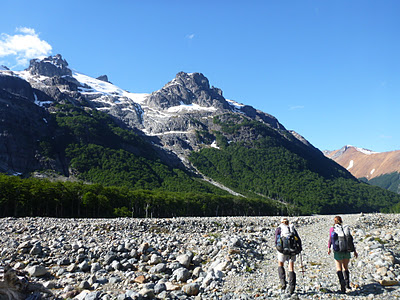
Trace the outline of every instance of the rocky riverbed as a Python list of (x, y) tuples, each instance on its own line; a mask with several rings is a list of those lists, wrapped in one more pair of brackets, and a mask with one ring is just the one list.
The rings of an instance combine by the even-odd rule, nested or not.
[(400, 298), (400, 216), (389, 214), (355, 214), (342, 216), (345, 223), (351, 225), (359, 257), (350, 261), (351, 289), (344, 295), (338, 293), (339, 287), (333, 256), (327, 254), (328, 232), (334, 216), (319, 216), (291, 217), (290, 221), (294, 224), (303, 241), (303, 251), (296, 263), (297, 282), (296, 293), (291, 296), (280, 290), (277, 272), (276, 251), (274, 245), (274, 232), (280, 221), (280, 217), (226, 217), (204, 218), (142, 219), (119, 218), (115, 219), (0, 218), (0, 299), (78, 299), (82, 300), (111, 299), (272, 299), (387, 299)]

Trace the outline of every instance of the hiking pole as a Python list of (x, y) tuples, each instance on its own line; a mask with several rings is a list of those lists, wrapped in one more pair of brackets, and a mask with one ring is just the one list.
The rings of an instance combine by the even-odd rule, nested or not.
[(303, 261), (301, 252), (300, 251), (300, 255), (301, 271), (302, 275), (303, 289), (304, 294), (305, 292), (305, 286), (304, 275), (304, 271), (305, 273), (304, 268)]

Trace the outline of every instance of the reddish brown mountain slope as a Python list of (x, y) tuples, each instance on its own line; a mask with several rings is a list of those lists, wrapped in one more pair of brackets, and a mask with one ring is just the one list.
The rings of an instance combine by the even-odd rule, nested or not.
[(379, 153), (351, 146), (346, 146), (341, 149), (330, 152), (324, 152), (326, 156), (332, 159), (350, 172), (357, 178), (365, 177), (369, 180), (380, 175), (396, 172), (400, 172), (400, 150)]

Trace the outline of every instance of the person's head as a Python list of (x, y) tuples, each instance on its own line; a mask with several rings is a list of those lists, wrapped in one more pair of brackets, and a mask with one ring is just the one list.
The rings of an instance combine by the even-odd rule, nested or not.
[(343, 222), (341, 217), (339, 216), (335, 216), (334, 220), (334, 224), (342, 224)]
[(290, 224), (289, 223), (289, 221), (287, 217), (282, 217), (281, 219), (281, 223), (285, 224), (286, 225)]

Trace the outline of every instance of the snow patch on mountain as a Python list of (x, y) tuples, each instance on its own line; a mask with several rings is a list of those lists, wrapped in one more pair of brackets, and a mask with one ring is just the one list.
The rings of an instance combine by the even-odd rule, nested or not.
[(232, 107), (234, 111), (239, 112), (241, 112), (241, 109), (246, 105), (237, 102), (233, 100), (226, 99), (226, 100), (231, 107)]
[(380, 152), (375, 152), (371, 150), (363, 148), (356, 147), (351, 145), (347, 145), (346, 147), (345, 145), (346, 149), (349, 148), (353, 148), (357, 150), (357, 151), (367, 155), (370, 155), (379, 153)]
[(37, 96), (36, 93), (33, 93), (34, 97), (34, 103), (39, 106), (42, 107), (49, 105), (54, 102), (52, 101), (40, 101)]
[(33, 82), (37, 84), (41, 84), (43, 85), (42, 81), (43, 81), (48, 78), (46, 76), (36, 75), (32, 75), (29, 71), (25, 70), (21, 71), (14, 72), (14, 73), (21, 78), (29, 82)]
[(347, 170), (349, 170), (354, 166), (354, 162), (355, 161), (351, 160), (348, 167), (347, 166)]
[(91, 87), (89, 88), (79, 88), (82, 94), (99, 94), (114, 96), (126, 97), (134, 102), (142, 105), (149, 94), (143, 93), (131, 93), (124, 90), (108, 82), (102, 81), (80, 73), (73, 71), (73, 77), (77, 80), (84, 85)]
[(161, 136), (171, 134), (175, 135), (179, 134), (177, 135), (185, 135), (191, 132), (187, 131), (167, 131), (156, 133), (154, 133), (150, 132), (146, 129), (141, 130), (149, 136)]
[(216, 108), (214, 107), (203, 107), (197, 104), (185, 104), (181, 102), (181, 105), (171, 107), (166, 110), (170, 113), (190, 112), (193, 111), (207, 111), (212, 112), (216, 111)]
[(216, 141), (213, 141), (211, 145), (212, 148), (220, 149), (220, 147), (218, 147)]

